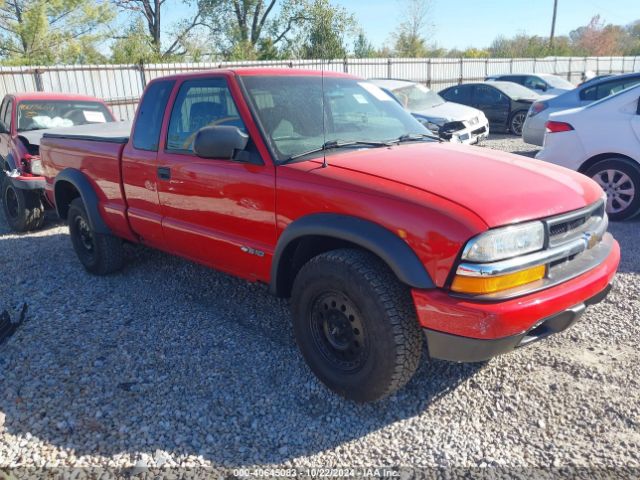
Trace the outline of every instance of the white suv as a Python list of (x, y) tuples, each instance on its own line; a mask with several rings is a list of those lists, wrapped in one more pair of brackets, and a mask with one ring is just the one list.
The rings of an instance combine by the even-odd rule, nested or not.
[(579, 171), (594, 179), (603, 189), (607, 195), (606, 210), (612, 220), (620, 220), (632, 217), (640, 212), (640, 85), (636, 85), (611, 96), (583, 107), (552, 113), (547, 123), (543, 149), (537, 154), (536, 158)]

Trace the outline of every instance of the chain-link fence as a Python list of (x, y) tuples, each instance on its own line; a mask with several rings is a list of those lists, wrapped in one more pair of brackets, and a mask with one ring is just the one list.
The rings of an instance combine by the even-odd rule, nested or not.
[(549, 73), (561, 76), (575, 83), (579, 82), (583, 72), (590, 71), (599, 74), (633, 72), (640, 68), (640, 57), (551, 57), (539, 59), (513, 58), (459, 59), (445, 58), (405, 59), (400, 58), (380, 59), (350, 59), (326, 61), (318, 60), (305, 60), (183, 63), (132, 65), (93, 65), (34, 67), (0, 67), (0, 95), (13, 92), (33, 91), (79, 93), (102, 98), (110, 105), (118, 118), (128, 119), (133, 116), (139, 98), (147, 82), (157, 77), (183, 72), (236, 67), (269, 67), (315, 69), (345, 72), (366, 78), (392, 78), (422, 82), (436, 91), (452, 85), (467, 82), (482, 81), (486, 76), (509, 73)]

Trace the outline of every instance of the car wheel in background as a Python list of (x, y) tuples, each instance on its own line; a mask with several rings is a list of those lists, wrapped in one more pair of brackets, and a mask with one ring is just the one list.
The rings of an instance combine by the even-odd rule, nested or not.
[(303, 266), (295, 280), (292, 295), (293, 326), (297, 343), (308, 365), (318, 378), (333, 391), (353, 401), (364, 402), (377, 400), (397, 391), (412, 377), (419, 363), (423, 341), (409, 289), (401, 283), (381, 260), (369, 252), (352, 249), (339, 249), (316, 256)]
[(615, 220), (624, 220), (632, 217), (640, 211), (640, 167), (636, 165), (629, 160), (624, 158), (610, 158), (599, 162), (589, 168), (585, 173), (599, 184), (607, 195), (606, 211), (610, 219)]
[(1, 188), (2, 200), (5, 217), (11, 229), (17, 232), (24, 232), (40, 228), (44, 222), (44, 207), (39, 195), (37, 193), (16, 188), (11, 181), (9, 177), (3, 176)]
[(509, 124), (509, 129), (514, 135), (521, 136), (524, 124), (526, 119), (527, 111), (521, 110), (514, 113), (511, 118)]

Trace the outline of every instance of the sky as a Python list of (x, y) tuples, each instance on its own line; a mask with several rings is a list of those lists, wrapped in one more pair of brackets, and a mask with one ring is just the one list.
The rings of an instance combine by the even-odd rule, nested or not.
[[(487, 47), (499, 35), (510, 37), (520, 33), (544, 36), (549, 36), (553, 6), (553, 0), (431, 0), (431, 23), (433, 27), (427, 31), (430, 43), (445, 49), (474, 47), (479, 48)], [(606, 22), (625, 25), (640, 18), (640, 0), (558, 0), (558, 11), (556, 29), (556, 35), (565, 35), (576, 28), (587, 24), (593, 16), (600, 14)], [(332, 0), (334, 4), (341, 5), (354, 14), (370, 41), (377, 47), (390, 43), (390, 35), (401, 21), (402, 0)], [(178, 0), (173, 1), (163, 19), (169, 23), (185, 13)]]

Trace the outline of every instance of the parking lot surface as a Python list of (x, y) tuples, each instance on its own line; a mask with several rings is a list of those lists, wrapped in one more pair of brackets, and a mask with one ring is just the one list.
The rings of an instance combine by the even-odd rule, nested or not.
[[(622, 246), (622, 261), (613, 291), (603, 303), (591, 308), (571, 330), (483, 364), (457, 364), (423, 359), (417, 375), (397, 394), (376, 404), (356, 405), (336, 397), (320, 384), (305, 365), (292, 336), (287, 302), (271, 297), (264, 288), (144, 247), (129, 247), (127, 266), (120, 274), (98, 278), (85, 273), (71, 247), (66, 227), (51, 218), (42, 231), (19, 236), (10, 232), (0, 214), (0, 308), (15, 316), (25, 302), (29, 306), (24, 322), (0, 348), (0, 467), (30, 466), (167, 467), (173, 466), (240, 467), (254, 466), (341, 467), (372, 466), (451, 467), (498, 466), (511, 467), (577, 467), (604, 468), (601, 472), (640, 468), (640, 352), (637, 345), (640, 334), (640, 221), (612, 224), (610, 229)], [(505, 134), (486, 140), (485, 146), (533, 156), (536, 150)]]

